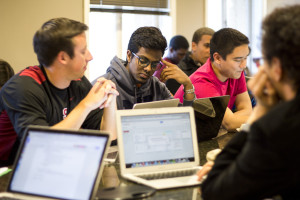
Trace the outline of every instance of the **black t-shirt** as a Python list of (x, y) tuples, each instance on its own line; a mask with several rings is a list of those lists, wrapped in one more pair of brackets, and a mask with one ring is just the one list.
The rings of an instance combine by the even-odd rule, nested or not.
[[(88, 93), (92, 86), (85, 76), (78, 80), (72, 81), (69, 87), (65, 89), (59, 89), (50, 83), (42, 66), (32, 66), (25, 69), (10, 79), (6, 85), (1, 89), (0, 110), (6, 110), (9, 117), (17, 134), (19, 139), (23, 136), (25, 129), (28, 125), (40, 125), (51, 126), (56, 124), (63, 120), (78, 104)], [(82, 126), (82, 128), (89, 129), (100, 129), (100, 124), (103, 113), (104, 110), (94, 109), (87, 117)]]

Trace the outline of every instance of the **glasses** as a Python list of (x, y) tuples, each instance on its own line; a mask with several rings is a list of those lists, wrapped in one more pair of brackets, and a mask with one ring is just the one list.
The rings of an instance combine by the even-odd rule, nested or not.
[(155, 61), (151, 62), (150, 60), (145, 57), (140, 57), (134, 53), (132, 52), (133, 55), (138, 58), (138, 62), (140, 66), (144, 68), (148, 66), (149, 64), (151, 65), (151, 69), (155, 71), (161, 68), (162, 66), (163, 65), (161, 61)]

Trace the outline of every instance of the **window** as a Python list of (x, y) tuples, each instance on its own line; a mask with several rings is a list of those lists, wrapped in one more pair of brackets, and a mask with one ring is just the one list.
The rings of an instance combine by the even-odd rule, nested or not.
[[(138, 27), (145, 26), (154, 26), (159, 28), (168, 41), (172, 35), (172, 21), (169, 15), (169, 4), (160, 4), (168, 1), (151, 0), (136, 1), (140, 3), (144, 3), (143, 6), (151, 6), (153, 7), (143, 7), (131, 6), (134, 5), (141, 5), (139, 4), (134, 4), (135, 0), (127, 1), (115, 1), (123, 3), (131, 2), (130, 6), (105, 5), (104, 2), (112, 2), (114, 1), (94, 0), (90, 3), (98, 3), (97, 5), (93, 4), (90, 5), (89, 24), (89, 42), (89, 48), (93, 56), (93, 60), (89, 64), (89, 80), (92, 81), (96, 78), (106, 73), (106, 69), (110, 66), (110, 62), (115, 55), (126, 61), (126, 53), (129, 40), (131, 35)], [(156, 6), (154, 9), (153, 2), (156, 2)], [(149, 1), (151, 5), (146, 4)]]
[(249, 38), (250, 42), (251, 52), (247, 61), (247, 65), (249, 69), (251, 74), (256, 73), (257, 67), (255, 62), (256, 58), (261, 58), (261, 44), (260, 36), (261, 24), (263, 16), (263, 1), (259, 0), (206, 0), (207, 18), (206, 25), (216, 30), (227, 27), (234, 28), (245, 34)]

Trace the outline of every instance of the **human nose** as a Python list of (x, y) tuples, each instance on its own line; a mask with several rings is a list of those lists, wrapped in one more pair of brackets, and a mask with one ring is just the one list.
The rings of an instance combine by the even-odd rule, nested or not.
[(86, 60), (89, 61), (90, 61), (94, 58), (93, 57), (89, 50), (87, 50)]
[(247, 65), (247, 59), (244, 59), (241, 61), (240, 68), (245, 69)]

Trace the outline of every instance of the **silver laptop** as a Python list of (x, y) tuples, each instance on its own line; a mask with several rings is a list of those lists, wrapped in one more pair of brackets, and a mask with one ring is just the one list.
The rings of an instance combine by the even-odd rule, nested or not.
[(166, 99), (168, 100), (164, 100), (148, 102), (134, 104), (133, 109), (139, 109), (152, 108), (156, 108), (173, 107), (178, 107), (179, 101), (179, 99)]
[(23, 138), (23, 140), (16, 158), (12, 176), (6, 192), (0, 194), (0, 199), (3, 197), (9, 197), (19, 199), (73, 199), (90, 200), (94, 198), (98, 189), (99, 184), (103, 167), (103, 161), (109, 142), (109, 134), (104, 132), (88, 130), (70, 131), (72, 130), (56, 130), (44, 127), (30, 127), (27, 131)]
[(199, 165), (200, 161), (198, 147), (194, 115), (194, 111), (192, 107), (177, 107), (175, 108), (141, 109), (133, 110), (118, 110), (116, 116), (121, 176), (132, 181), (139, 183), (158, 189), (163, 189), (196, 185), (201, 184), (197, 179), (197, 171), (201, 168)]

